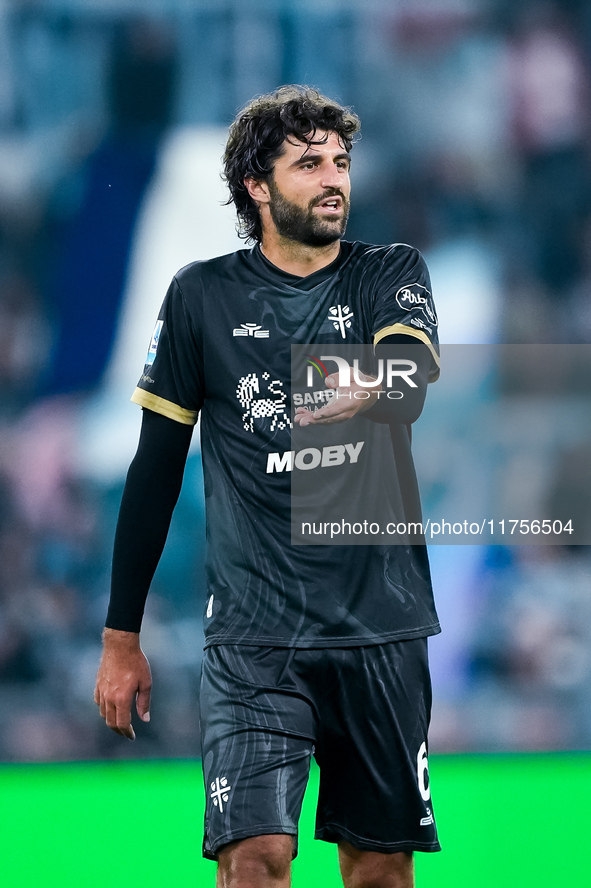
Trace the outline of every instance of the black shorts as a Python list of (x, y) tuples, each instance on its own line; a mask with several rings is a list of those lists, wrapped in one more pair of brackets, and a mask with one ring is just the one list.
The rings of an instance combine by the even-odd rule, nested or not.
[(203, 663), (201, 698), (202, 726), (202, 756), (206, 793), (204, 856), (215, 860), (222, 845), (247, 837), (277, 833), (293, 835), (297, 854), (297, 827), (312, 754), (320, 767), (320, 786), (315, 837), (334, 843), (344, 839), (359, 849), (384, 852), (440, 850), (433, 813), (427, 766), (427, 730), (432, 706), (426, 637), (413, 640), (362, 647), (321, 649), (295, 649), (228, 645), (212, 646), (206, 650)]

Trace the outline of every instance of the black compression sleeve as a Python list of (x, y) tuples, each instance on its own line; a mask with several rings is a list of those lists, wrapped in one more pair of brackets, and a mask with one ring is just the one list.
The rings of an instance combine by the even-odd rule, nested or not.
[(106, 623), (109, 628), (139, 633), (148, 590), (165, 544), (173, 511), (179, 495), (193, 427), (180, 423), (149, 410), (144, 410), (138, 449), (129, 469), (124, 489), (115, 536), (112, 571), (110, 600)]
[[(388, 398), (386, 390), (381, 394), (375, 404), (361, 415), (376, 422), (385, 423), (396, 423), (411, 424), (420, 416), (425, 400), (431, 363), (431, 354), (426, 345), (410, 335), (396, 334), (386, 337), (378, 343), (375, 350), (377, 357), (392, 357), (392, 346), (396, 346), (396, 357), (413, 361), (417, 366), (417, 371), (413, 374), (412, 379), (416, 385), (416, 389), (403, 382), (397, 387), (403, 392), (403, 397), (399, 399)], [(389, 346), (387, 350), (382, 347)]]

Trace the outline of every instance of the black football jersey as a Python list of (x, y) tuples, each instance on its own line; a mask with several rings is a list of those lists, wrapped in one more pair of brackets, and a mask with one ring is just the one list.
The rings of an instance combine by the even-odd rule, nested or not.
[[(300, 279), (271, 265), (258, 247), (186, 266), (173, 279), (156, 324), (144, 370), (132, 399), (144, 407), (186, 424), (195, 424), (200, 413), (207, 524), (207, 594), (204, 617), (206, 645), (224, 643), (300, 647), (353, 646), (431, 635), (439, 632), (425, 545), (327, 545), (295, 538), (292, 532), (294, 479), (305, 475), (307, 492), (329, 489), (341, 466), (356, 474), (360, 484), (377, 474), (371, 448), (377, 443), (389, 453), (379, 469), (386, 488), (389, 480), (404, 476), (405, 515), (419, 516), (418, 490), (411, 457), (409, 429), (403, 424), (382, 425), (360, 414), (339, 426), (299, 428), (294, 422), (294, 408), (315, 395), (303, 390), (312, 370), (302, 376), (302, 385), (293, 385), (293, 349), (302, 348), (310, 367), (318, 369), (316, 357), (307, 352), (307, 344), (326, 355), (338, 347), (373, 344), (395, 334), (410, 335), (431, 352), (431, 379), (437, 379), (439, 365), (436, 317), (427, 269), (419, 251), (406, 245), (377, 246), (343, 242), (338, 259), (320, 271)], [(299, 433), (311, 436), (302, 449)]]

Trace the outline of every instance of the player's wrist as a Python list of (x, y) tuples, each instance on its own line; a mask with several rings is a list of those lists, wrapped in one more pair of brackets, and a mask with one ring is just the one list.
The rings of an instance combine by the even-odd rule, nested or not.
[[(382, 386), (380, 384), (377, 388), (366, 388), (360, 389), (364, 394), (363, 398), (359, 398), (359, 405), (358, 413), (364, 413), (371, 409), (380, 399), (380, 394), (384, 391)], [(374, 380), (370, 377), (365, 377), (366, 380), (370, 382)], [(367, 393), (368, 397), (364, 397)]]
[(139, 632), (133, 632), (105, 627), (102, 634), (103, 646), (106, 648), (112, 648), (139, 649), (140, 645), (139, 636)]

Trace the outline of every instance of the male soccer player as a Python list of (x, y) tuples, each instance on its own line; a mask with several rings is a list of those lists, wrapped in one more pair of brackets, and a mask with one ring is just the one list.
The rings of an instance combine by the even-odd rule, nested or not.
[[(163, 305), (133, 400), (144, 408), (140, 442), (125, 485), (115, 540), (111, 596), (95, 698), (108, 727), (132, 740), (131, 707), (134, 697), (139, 718), (149, 720), (150, 670), (138, 640), (147, 591), (161, 553), (180, 486), (193, 427), (200, 412), (208, 541), (204, 660), (201, 691), (203, 763), (206, 792), (205, 856), (218, 861), (218, 885), (227, 888), (282, 888), (289, 885), (291, 861), (297, 850), (297, 824), (312, 754), (321, 768), (316, 837), (338, 844), (341, 872), (346, 888), (409, 888), (413, 883), (412, 851), (439, 849), (431, 802), (427, 763), (427, 732), (431, 705), (426, 639), (439, 631), (424, 545), (292, 545), (290, 534), (290, 479), (300, 471), (322, 492), (338, 470), (363, 473), (372, 469), (364, 447), (378, 425), (389, 441), (389, 463), (381, 468), (383, 480), (405, 476), (402, 499), (417, 496), (410, 450), (410, 424), (420, 413), (428, 379), (437, 377), (437, 325), (426, 267), (418, 251), (406, 245), (374, 246), (343, 241), (350, 203), (350, 151), (360, 123), (355, 114), (309, 88), (289, 86), (250, 102), (231, 126), (225, 154), (225, 176), (245, 235), (256, 243), (251, 249), (185, 267), (174, 278)], [(319, 342), (333, 352), (344, 343), (396, 346), (398, 355), (413, 361), (412, 397), (389, 401), (387, 383), (367, 387), (367, 377), (330, 374), (313, 412), (291, 387), (291, 345)], [(291, 435), (322, 435), (339, 429), (344, 443), (296, 451)]]

